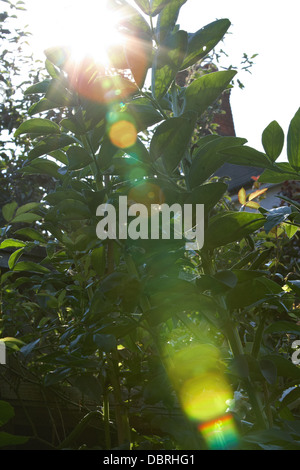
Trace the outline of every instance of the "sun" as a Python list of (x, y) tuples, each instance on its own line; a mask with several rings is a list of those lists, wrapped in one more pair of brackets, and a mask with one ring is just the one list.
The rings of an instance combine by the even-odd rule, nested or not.
[(59, 46), (67, 47), (71, 51), (73, 61), (80, 61), (86, 56), (92, 57), (96, 63), (101, 63), (106, 67), (109, 62), (109, 55), (111, 50), (117, 45), (122, 43), (122, 34), (118, 32), (117, 25), (119, 20), (117, 12), (110, 9), (108, 0), (85, 0), (81, 1), (67, 0), (53, 0), (50, 2), (38, 2), (35, 0), (28, 0), (28, 7), (27, 5), (29, 27), (32, 32), (31, 44), (34, 50), (45, 50), (52, 47)]

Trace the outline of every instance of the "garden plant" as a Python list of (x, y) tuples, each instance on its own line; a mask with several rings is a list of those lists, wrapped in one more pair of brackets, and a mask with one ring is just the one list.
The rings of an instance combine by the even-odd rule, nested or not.
[[(262, 133), (263, 152), (248, 146), (243, 137), (219, 135), (217, 126), (209, 126), (201, 133), (203, 116), (209, 116), (221, 95), (234, 86), (239, 74), (232, 68), (193, 74), (192, 79), (178, 85), (179, 73), (202, 65), (230, 29), (229, 19), (219, 19), (189, 34), (177, 24), (179, 12), (186, 0), (135, 0), (135, 7), (124, 0), (111, 0), (107, 3), (117, 16), (124, 41), (109, 52), (110, 64), (105, 66), (87, 56), (77, 63), (67, 47), (54, 47), (46, 51), (44, 78), (26, 88), (25, 97), (33, 100), (27, 115), (14, 132), (16, 144), (24, 138), (27, 146), (17, 172), (23, 181), (33, 181), (39, 189), (28, 203), (13, 198), (2, 206), (1, 252), (9, 250), (8, 269), (1, 272), (1, 295), (0, 340), (6, 344), (7, 365), (0, 365), (0, 378), (17, 391), (20, 380), (37, 385), (45, 397), (44, 405), (51, 417), (52, 409), (46, 398), (49, 390), (68, 406), (70, 389), (80, 391), (82, 416), (71, 430), (52, 419), (52, 438), (41, 436), (24, 403), (29, 429), (25, 437), (0, 431), (0, 445), (19, 448), (31, 442), (47, 449), (213, 450), (218, 449), (300, 449), (300, 372), (295, 341), (299, 339), (299, 248), (300, 204), (296, 197), (278, 196), (278, 206), (268, 211), (259, 204), (266, 191), (264, 184), (300, 180), (300, 109), (292, 116), (287, 136), (275, 120)], [(148, 240), (137, 236), (146, 222), (138, 211), (127, 219), (137, 237), (121, 238), (108, 223), (106, 240), (98, 237), (96, 229), (101, 219), (97, 210), (103, 203), (115, 207), (117, 221), (122, 216), (118, 198), (126, 195), (129, 207), (139, 203), (150, 210), (151, 205), (204, 205), (204, 244), (188, 251), (184, 239), (174, 237), (153, 239), (149, 225)], [(214, 175), (225, 162), (237, 165), (259, 167), (263, 171), (249, 197), (241, 187), (237, 207), (228, 195), (228, 180)], [(0, 400), (0, 426), (13, 417), (12, 405)], [(286, 140), (287, 161), (279, 161)], [(86, 430), (94, 429), (92, 440)], [(176, 226), (176, 218), (171, 218), (171, 226)]]

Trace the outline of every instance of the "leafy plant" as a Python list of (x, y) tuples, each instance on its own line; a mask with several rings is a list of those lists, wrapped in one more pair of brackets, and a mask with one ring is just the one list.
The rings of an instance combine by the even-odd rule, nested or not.
[[(185, 386), (192, 383), (200, 394), (212, 372), (216, 383), (243, 400), (246, 406), (241, 407), (238, 398), (229, 405), (240, 433), (240, 448), (298, 448), (298, 410), (291, 412), (290, 405), (296, 401), (300, 375), (299, 368), (290, 360), (291, 340), (299, 334), (298, 309), (295, 300), (299, 287), (297, 283), (276, 277), (278, 246), (284, 243), (273, 230), (280, 224), (295, 226), (293, 236), (297, 236), (299, 214), (297, 205), (269, 211), (247, 212), (228, 209), (226, 201), (227, 184), (213, 175), (224, 162), (263, 167), (262, 183), (300, 178), (298, 111), (292, 120), (288, 136), (288, 163), (275, 163), (282, 149), (282, 130), (273, 122), (263, 133), (264, 153), (247, 146), (245, 139), (215, 135), (198, 136), (196, 122), (231, 84), (236, 74), (235, 70), (216, 71), (199, 77), (183, 88), (176, 84), (177, 73), (203, 59), (222, 38), (230, 26), (229, 19), (218, 20), (192, 34), (180, 30), (176, 22), (183, 1), (136, 1), (137, 8), (118, 0), (110, 2), (116, 10), (125, 8), (130, 17), (121, 25), (134, 43), (143, 50), (142, 59), (132, 60), (124, 50), (125, 63), (113, 63), (106, 73), (88, 58), (74, 69), (67, 51), (59, 48), (46, 51), (48, 77), (27, 90), (26, 95), (41, 96), (14, 135), (27, 135), (33, 144), (22, 170), (25, 180), (30, 175), (48, 175), (56, 185), (35, 205), (6, 204), (2, 211), (5, 222), (0, 250), (10, 249), (9, 271), (1, 275), (3, 311), (2, 333), (23, 341), (24, 345), (14, 353), (31, 371), (40, 387), (67, 390), (72, 385), (93, 399), (103, 424), (103, 438), (96, 448), (167, 449), (206, 448), (205, 435), (200, 436), (194, 421), (188, 421), (204, 407), (186, 405)], [(96, 237), (97, 207), (103, 203), (116, 204), (123, 194), (137, 204), (205, 204), (204, 247), (187, 253), (183, 240), (101, 239)], [(70, 436), (55, 443), (58, 448), (78, 448), (79, 432), (90, 422), (87, 416)], [(52, 108), (60, 108), (63, 117), (61, 121), (42, 114)], [(152, 69), (150, 91), (143, 88), (147, 69)], [(38, 248), (41, 257), (34, 260), (27, 257)], [(160, 430), (151, 434), (150, 427)]]

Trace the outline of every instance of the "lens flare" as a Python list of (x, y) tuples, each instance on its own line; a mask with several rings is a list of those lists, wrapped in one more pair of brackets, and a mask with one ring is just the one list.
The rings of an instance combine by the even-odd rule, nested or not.
[(238, 444), (239, 440), (239, 435), (232, 415), (228, 414), (218, 419), (201, 424), (198, 428), (202, 435), (207, 445), (210, 450), (224, 450), (229, 449), (234, 447)]
[(213, 419), (219, 416), (225, 412), (227, 407), (226, 401), (232, 398), (232, 393), (231, 389), (221, 374), (207, 372), (207, 373), (192, 378), (183, 383), (180, 392), (180, 397), (183, 409), (189, 417), (190, 419), (198, 421), (205, 421)]
[(146, 205), (149, 216), (151, 213), (151, 205), (157, 204), (159, 205), (163, 203), (165, 199), (162, 189), (156, 184), (146, 181), (144, 181), (135, 185), (129, 192), (128, 196), (128, 200), (130, 204), (136, 203)]
[(231, 415), (225, 415), (228, 405), (228, 400), (232, 399), (233, 393), (231, 387), (224, 376), (225, 366), (218, 349), (213, 344), (195, 344), (174, 353), (169, 349), (167, 349), (167, 365), (168, 374), (175, 388), (183, 410), (189, 419), (197, 423), (199, 431), (201, 432), (209, 448), (214, 449), (224, 449), (237, 444), (238, 440), (238, 433), (235, 427), (234, 421)]
[(124, 149), (132, 146), (136, 143), (137, 137), (137, 132), (136, 128), (132, 122), (125, 120), (120, 120), (120, 121), (113, 123), (110, 128), (108, 134), (112, 144), (119, 148)]

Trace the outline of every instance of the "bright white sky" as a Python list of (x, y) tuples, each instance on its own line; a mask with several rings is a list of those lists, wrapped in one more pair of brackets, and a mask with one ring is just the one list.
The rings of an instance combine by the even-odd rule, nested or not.
[[(265, 127), (273, 120), (278, 120), (286, 135), (290, 121), (300, 105), (299, 19), (300, 7), (299, 0), (253, 0), (249, 1), (233, 0), (215, 0), (211, 2), (203, 2), (203, 0), (188, 0), (181, 10), (179, 21), (181, 28), (190, 32), (194, 32), (216, 19), (227, 18), (233, 23), (222, 47), (229, 57), (221, 60), (223, 65), (233, 65), (239, 67), (244, 51), (250, 57), (255, 53), (259, 54), (255, 59), (251, 74), (241, 71), (238, 77), (245, 86), (245, 90), (233, 89), (231, 101), (237, 136), (248, 138), (248, 144), (262, 151), (261, 134)], [(79, 42), (89, 35), (96, 37), (102, 33), (107, 36), (108, 23), (99, 10), (105, 0), (86, 0), (82, 1), (66, 0), (25, 0), (28, 11), (26, 15), (30, 30), (33, 34), (35, 48), (40, 55), (45, 48), (55, 45), (61, 40), (63, 30), (70, 38), (73, 34)], [(88, 29), (82, 29), (84, 15), (88, 17)], [(98, 11), (88, 9), (90, 5), (95, 5)], [(285, 152), (279, 159), (285, 159)]]

